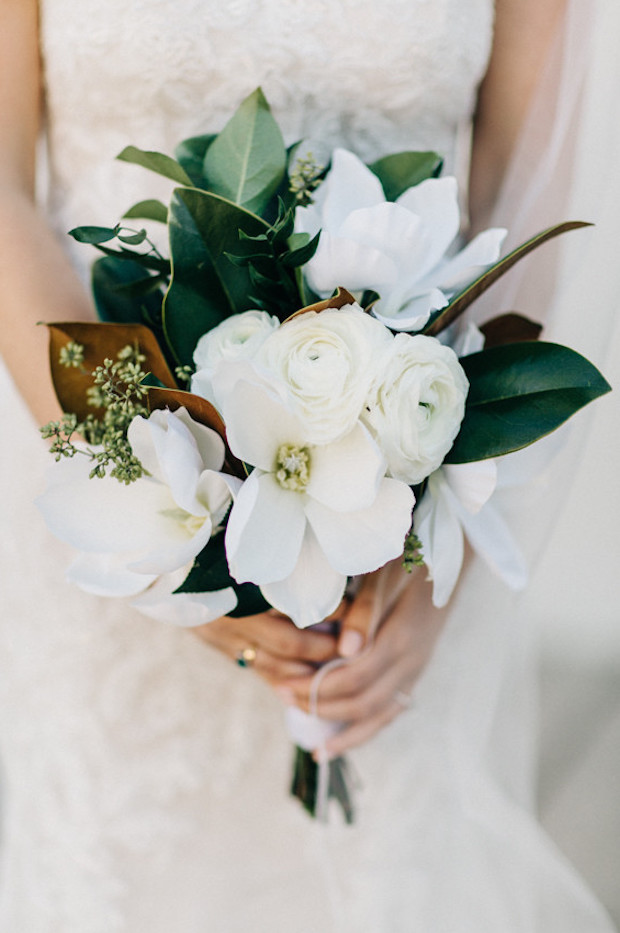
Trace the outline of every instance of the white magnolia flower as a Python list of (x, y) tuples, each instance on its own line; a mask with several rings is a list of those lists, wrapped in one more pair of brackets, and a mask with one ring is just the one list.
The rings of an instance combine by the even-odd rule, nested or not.
[(126, 486), (113, 478), (89, 479), (90, 461), (78, 455), (54, 465), (47, 490), (37, 503), (53, 533), (82, 552), (70, 569), (69, 578), (88, 592), (108, 596), (143, 596), (134, 603), (148, 614), (189, 625), (204, 623), (233, 609), (237, 600), (232, 588), (199, 595), (171, 594), (182, 583), (197, 556), (223, 520), (239, 482), (218, 472), (224, 463), (224, 444), (217, 433), (193, 420), (183, 408), (176, 412), (154, 411), (148, 419), (136, 417), (127, 430), (131, 448), (149, 474)]
[(523, 556), (507, 524), (489, 500), (497, 485), (497, 464), (493, 459), (478, 462), (443, 466), (429, 477), (427, 488), (416, 509), (414, 527), (422, 545), (423, 557), (433, 583), (433, 604), (438, 607), (446, 605), (458, 580), (463, 560), (465, 535), (473, 548), (485, 561), (489, 567), (513, 589), (523, 589), (527, 580), (527, 571)]
[(222, 360), (252, 359), (267, 336), (279, 326), (279, 319), (259, 310), (250, 310), (239, 314), (233, 315), (223, 321), (200, 338), (193, 355), (196, 370), (191, 382), (191, 391), (215, 405), (212, 387), (212, 375)]
[(320, 296), (327, 297), (338, 285), (358, 293), (368, 289), (378, 292), (381, 298), (372, 311), (391, 329), (413, 331), (422, 329), (432, 311), (445, 307), (450, 296), (461, 290), (497, 259), (506, 230), (490, 229), (478, 235), (462, 250), (449, 258), (448, 251), (458, 235), (460, 222), (456, 180), (452, 177), (427, 180), (406, 191), (394, 202), (387, 202), (380, 181), (356, 156), (339, 148), (334, 153), (330, 172), (315, 194), (315, 203), (305, 208), (297, 208), (296, 228), (313, 236), (322, 229), (317, 252), (304, 268), (309, 285)]
[(373, 439), (359, 422), (343, 437), (324, 445), (308, 444), (305, 424), (287, 400), (247, 365), (240, 363), (218, 369), (214, 382), (227, 427), (228, 444), (236, 455), (255, 467), (237, 495), (227, 525), (226, 546), (230, 572), (239, 583), (249, 581), (259, 585), (267, 600), (302, 627), (317, 623), (336, 609), (343, 595), (348, 575), (368, 573), (401, 554), (410, 523), (414, 497), (408, 485), (384, 477), (385, 462)]
[(397, 334), (386, 352), (363, 419), (370, 429), (386, 457), (390, 475), (414, 486), (438, 468), (451, 447), (458, 432), (464, 415), (468, 381), (454, 351), (433, 338), (421, 335)]
[(304, 424), (306, 443), (324, 444), (347, 434), (359, 419), (375, 373), (377, 359), (394, 338), (389, 330), (355, 304), (342, 307), (298, 315), (274, 331), (262, 344), (256, 356), (256, 364), (273, 374), (287, 387), (294, 410)]

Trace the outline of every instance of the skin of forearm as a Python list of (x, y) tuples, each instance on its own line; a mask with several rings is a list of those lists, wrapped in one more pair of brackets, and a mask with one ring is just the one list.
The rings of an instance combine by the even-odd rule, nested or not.
[(22, 191), (0, 185), (0, 348), (0, 352), (19, 389), (37, 421), (43, 423), (58, 416), (60, 409), (54, 393), (49, 372), (47, 328), (38, 323), (65, 320), (91, 320), (94, 316), (92, 305), (53, 232), (30, 198)]

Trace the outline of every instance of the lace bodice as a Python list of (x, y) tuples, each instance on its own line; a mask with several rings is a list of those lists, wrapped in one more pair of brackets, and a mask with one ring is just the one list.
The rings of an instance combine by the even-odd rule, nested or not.
[(452, 164), (458, 130), (471, 116), (476, 87), (485, 67), (490, 44), (493, 9), (491, 0), (313, 0), (233, 0), (224, 4), (202, 0), (79, 0), (46, 0), (42, 4), (42, 42), (46, 71), (52, 175), (52, 210), (60, 233), (79, 223), (113, 223), (129, 205), (158, 186), (156, 179), (112, 160), (128, 144), (171, 152), (180, 138), (220, 129), (243, 97), (261, 84), (290, 143), (306, 137), (320, 153), (340, 143), (366, 158), (405, 148), (436, 149)]

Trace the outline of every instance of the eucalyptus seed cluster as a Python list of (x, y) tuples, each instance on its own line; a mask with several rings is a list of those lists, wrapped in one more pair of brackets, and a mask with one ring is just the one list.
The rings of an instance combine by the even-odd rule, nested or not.
[[(119, 351), (116, 360), (107, 359), (92, 372), (95, 385), (87, 390), (88, 404), (102, 411), (90, 414), (81, 422), (74, 413), (65, 413), (59, 421), (49, 423), (40, 429), (43, 437), (52, 440), (50, 451), (58, 461), (63, 457), (71, 458), (77, 454), (86, 455), (94, 464), (90, 474), (91, 478), (109, 475), (126, 484), (133, 482), (146, 473), (133, 451), (127, 437), (127, 431), (134, 416), (148, 416), (148, 408), (144, 403), (149, 389), (143, 384), (147, 374), (140, 365), (147, 359), (136, 346), (128, 345)], [(67, 366), (82, 366), (72, 360), (80, 357), (83, 362), (83, 348), (71, 341), (61, 352), (61, 364)], [(83, 438), (89, 446), (77, 445), (73, 438)]]
[(409, 573), (413, 572), (414, 567), (421, 566), (425, 563), (422, 552), (422, 544), (419, 538), (413, 529), (413, 524), (405, 540), (402, 562), (403, 568)]
[(299, 206), (305, 207), (313, 203), (312, 192), (320, 185), (326, 168), (317, 163), (310, 152), (305, 157), (297, 159), (291, 171), (289, 178), (289, 188)]

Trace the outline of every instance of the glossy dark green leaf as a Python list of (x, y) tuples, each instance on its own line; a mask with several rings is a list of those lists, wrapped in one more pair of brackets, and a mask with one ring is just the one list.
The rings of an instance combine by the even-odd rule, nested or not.
[(91, 278), (94, 298), (99, 318), (104, 322), (121, 323), (141, 323), (159, 318), (162, 303), (161, 280), (159, 276), (153, 276), (139, 264), (104, 256), (93, 264)]
[(77, 242), (95, 245), (104, 243), (116, 238), (118, 231), (118, 227), (112, 227), (94, 226), (83, 226), (77, 227), (69, 231), (68, 235), (74, 238)]
[(171, 203), (169, 225), (171, 255), (173, 270), (170, 288), (164, 302), (164, 327), (167, 340), (179, 363), (191, 364), (194, 349), (200, 336), (229, 316), (248, 309), (251, 280), (248, 270), (234, 265), (225, 254), (235, 251), (239, 241), (239, 229), (255, 237), (267, 229), (267, 225), (257, 217), (238, 206), (216, 195), (196, 189), (181, 188), (174, 191)]
[(549, 240), (569, 231), (592, 225), (584, 222), (576, 221), (558, 224), (536, 235), (515, 249), (492, 266), (458, 295), (441, 311), (432, 317), (429, 323), (422, 332), (434, 336), (446, 328), (459, 316), (483, 293), (518, 262), (528, 254)]
[(128, 146), (116, 157), (119, 160), (139, 165), (149, 170), (168, 178), (180, 184), (191, 186), (192, 181), (181, 165), (174, 159), (162, 153), (142, 150), (134, 146)]
[(204, 189), (208, 188), (204, 167), (204, 161), (207, 150), (215, 138), (215, 134), (207, 134), (185, 139), (175, 148), (175, 157), (190, 177), (194, 186)]
[[(291, 244), (291, 249), (282, 256), (282, 261), (287, 267), (295, 268), (303, 265), (309, 261), (314, 255), (318, 247), (320, 236), (320, 231), (310, 240), (307, 234), (299, 234), (294, 236), (304, 237), (305, 242), (301, 242), (291, 237), (289, 241)], [(299, 243), (299, 245), (294, 244)]]
[(128, 233), (123, 233), (119, 232), (117, 236), (120, 241), (128, 245), (140, 245), (147, 239), (147, 234), (144, 228), (139, 231)]
[(585, 405), (609, 391), (610, 387), (598, 370), (586, 359), (571, 349), (551, 343), (527, 342), (496, 347), (462, 358), (461, 362), (470, 384), (464, 420), (454, 446), (446, 458), (447, 463), (470, 462), (497, 456), (525, 447), (554, 430)]
[(394, 201), (406, 190), (431, 177), (435, 177), (440, 173), (443, 162), (440, 156), (433, 152), (415, 152), (411, 151), (392, 154), (384, 157), (369, 165), (370, 170), (380, 179), (387, 201)]
[(161, 201), (154, 199), (149, 199), (137, 203), (130, 208), (122, 217), (129, 219), (141, 219), (152, 220), (163, 223), (167, 222), (168, 209)]
[(287, 158), (282, 135), (262, 92), (259, 88), (246, 98), (228, 123), (208, 148), (204, 161), (204, 169), (210, 190), (256, 213), (260, 213), (277, 190), (285, 174)]

